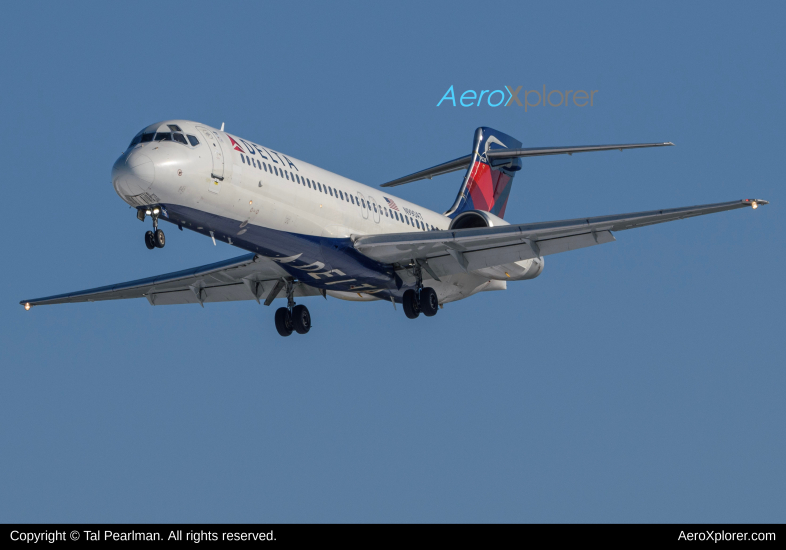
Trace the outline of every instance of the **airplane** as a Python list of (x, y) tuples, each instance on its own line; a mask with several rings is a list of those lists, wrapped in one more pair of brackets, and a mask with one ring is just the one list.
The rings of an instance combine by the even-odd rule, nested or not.
[[(170, 120), (144, 127), (112, 167), (111, 178), (116, 193), (134, 209), (140, 222), (150, 218), (153, 226), (144, 236), (147, 249), (163, 248), (167, 242), (158, 222), (163, 221), (244, 250), (247, 254), (225, 261), (128, 282), (20, 302), (26, 310), (41, 305), (137, 298), (146, 298), (151, 305), (196, 304), (252, 299), (269, 307), (277, 297), (288, 304), (275, 310), (275, 328), (282, 337), (311, 330), (311, 313), (294, 299), (319, 295), (352, 301), (390, 301), (396, 310), (399, 303), (408, 319), (434, 316), (445, 304), (487, 291), (506, 290), (508, 281), (532, 280), (543, 272), (545, 256), (615, 241), (614, 232), (701, 215), (768, 204), (766, 200), (748, 199), (712, 204), (546, 222), (511, 224), (504, 219), (513, 179), (522, 166), (521, 159), (537, 156), (671, 146), (672, 142), (587, 146), (524, 148), (519, 140), (489, 127), (476, 128), (470, 154), (391, 181), (375, 189), (227, 132), (192, 120)], [(389, 188), (460, 170), (466, 171), (453, 205), (442, 214), (389, 194)]]

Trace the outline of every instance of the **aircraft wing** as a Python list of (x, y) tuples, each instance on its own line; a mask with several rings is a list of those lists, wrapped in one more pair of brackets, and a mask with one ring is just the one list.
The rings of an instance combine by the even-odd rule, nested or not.
[[(163, 305), (193, 303), (203, 303), (260, 299), (271, 301), (270, 295), (276, 289), (274, 297), (283, 297), (281, 279), (288, 274), (271, 260), (252, 254), (248, 254), (233, 259), (172, 273), (96, 288), (41, 298), (21, 301), (21, 305), (30, 306), (123, 299), (146, 298), (153, 305)], [(296, 283), (295, 296), (321, 295), (319, 290), (301, 283)]]
[(404, 266), (419, 262), (432, 277), (476, 270), (614, 241), (612, 232), (724, 211), (767, 204), (765, 200), (747, 199), (722, 203), (579, 219), (490, 227), (363, 236), (353, 236), (355, 249), (377, 261)]

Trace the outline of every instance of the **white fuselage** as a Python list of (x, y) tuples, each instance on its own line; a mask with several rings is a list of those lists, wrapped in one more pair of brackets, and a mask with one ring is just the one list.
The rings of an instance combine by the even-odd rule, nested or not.
[[(154, 204), (164, 206), (162, 219), (278, 261), (283, 267), (313, 273), (306, 281), (318, 287), (323, 286), (334, 296), (347, 299), (397, 298), (400, 293), (393, 290), (383, 267), (376, 267), (360, 258), (350, 258), (352, 251), (343, 246), (355, 235), (395, 233), (448, 229), (451, 219), (441, 214), (273, 150), (205, 125), (183, 120), (176, 120), (149, 127), (142, 132), (151, 133), (167, 125), (176, 125), (184, 134), (196, 137), (200, 143), (195, 146), (174, 141), (149, 141), (132, 145), (116, 162), (113, 171), (113, 184), (118, 194), (129, 204), (138, 208)], [(480, 273), (453, 275), (443, 282), (431, 282), (443, 303), (463, 298), (481, 290), (504, 289), (505, 283)], [(518, 278), (530, 278), (540, 273), (542, 263), (520, 262)], [(414, 279), (400, 269), (400, 276), (406, 285), (413, 284)], [(337, 254), (342, 250), (347, 261)]]

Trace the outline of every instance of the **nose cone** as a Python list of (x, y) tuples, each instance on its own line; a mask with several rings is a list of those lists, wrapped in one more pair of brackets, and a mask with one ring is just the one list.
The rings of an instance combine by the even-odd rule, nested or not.
[(112, 171), (112, 181), (116, 191), (121, 197), (130, 196), (135, 196), (148, 191), (152, 186), (155, 176), (155, 168), (151, 159), (146, 155), (137, 151), (135, 151), (127, 155), (121, 156), (114, 165)]

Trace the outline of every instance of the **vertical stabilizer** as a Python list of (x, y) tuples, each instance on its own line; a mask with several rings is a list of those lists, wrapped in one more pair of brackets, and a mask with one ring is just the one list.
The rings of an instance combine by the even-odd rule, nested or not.
[(512, 149), (520, 149), (523, 143), (508, 135), (488, 127), (480, 127), (475, 132), (471, 162), (466, 173), (456, 200), (451, 208), (444, 214), (452, 218), (466, 210), (482, 210), (490, 212), (503, 219), (514, 174), (521, 169), (521, 162), (519, 158), (489, 161), (486, 155), (488, 151), (507, 148)]

